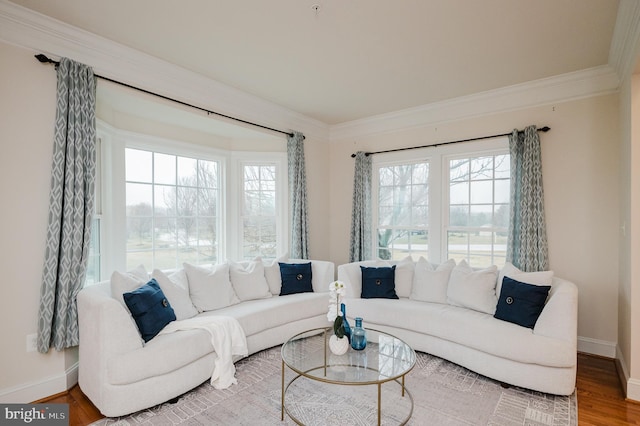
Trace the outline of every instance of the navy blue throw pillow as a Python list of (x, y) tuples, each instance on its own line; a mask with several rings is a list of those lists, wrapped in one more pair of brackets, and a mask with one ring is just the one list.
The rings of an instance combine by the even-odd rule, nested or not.
[(377, 298), (398, 299), (395, 289), (395, 272), (396, 266), (394, 265), (390, 267), (368, 267), (360, 266), (362, 274), (362, 285), (361, 298)]
[(510, 322), (528, 328), (534, 328), (535, 324), (543, 309), (551, 286), (539, 286), (520, 282), (505, 276), (503, 280), (502, 288), (494, 317), (498, 319)]
[(174, 311), (155, 279), (152, 279), (144, 285), (130, 292), (123, 294), (123, 298), (133, 317), (144, 341), (147, 342), (157, 335), (168, 323), (177, 320)]
[(307, 263), (297, 263), (291, 264), (283, 263), (279, 263), (282, 283), (280, 296), (308, 292), (313, 292), (312, 281), (312, 273), (311, 262)]

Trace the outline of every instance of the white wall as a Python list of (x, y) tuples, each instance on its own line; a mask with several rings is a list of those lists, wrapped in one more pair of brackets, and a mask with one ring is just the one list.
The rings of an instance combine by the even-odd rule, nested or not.
[(3, 197), (0, 212), (0, 233), (2, 240), (0, 247), (0, 268), (3, 272), (0, 302), (0, 323), (2, 327), (2, 349), (0, 353), (0, 401), (11, 401), (29, 393), (23, 387), (40, 383), (41, 397), (60, 391), (60, 386), (66, 385), (65, 371), (77, 360), (77, 350), (59, 353), (54, 350), (45, 355), (26, 352), (26, 335), (36, 332), (40, 287), (46, 237), (55, 112), (56, 78), (53, 69), (36, 64), (30, 52), (0, 42), (0, 61), (3, 65), (0, 80), (0, 141), (2, 148), (0, 159), (0, 193)]
[(331, 146), (331, 260), (338, 264), (348, 262), (348, 252), (353, 172), (353, 160), (349, 155), (359, 150), (370, 151), (428, 144), (508, 132), (515, 127), (521, 129), (530, 124), (551, 126), (551, 132), (541, 134), (550, 266), (558, 276), (574, 281), (579, 287), (579, 317), (578, 332), (581, 349), (614, 357), (618, 328), (617, 294), (618, 284), (619, 186), (618, 176), (619, 162), (618, 95), (608, 95), (497, 114), (438, 125), (349, 139), (333, 140)]

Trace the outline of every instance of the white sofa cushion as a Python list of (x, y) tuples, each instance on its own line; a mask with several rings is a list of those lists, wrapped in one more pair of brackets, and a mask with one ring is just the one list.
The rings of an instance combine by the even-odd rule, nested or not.
[(274, 260), (270, 262), (264, 261), (264, 274), (270, 290), (271, 294), (276, 296), (280, 294), (282, 281), (281, 278), (279, 262), (285, 263), (288, 259), (288, 254), (280, 256)]
[[(311, 292), (299, 293), (283, 296), (275, 296), (267, 299), (251, 300), (214, 311), (201, 314), (201, 316), (220, 315), (232, 316), (238, 320), (247, 337), (289, 323), (292, 319), (296, 321), (321, 316), (326, 319), (326, 314), (328, 310), (328, 292), (321, 293)], [(329, 327), (331, 323), (327, 321), (325, 326)]]
[(416, 263), (415, 268), (412, 289), (410, 299), (421, 301), (447, 304), (447, 293), (448, 285), (451, 273), (455, 265), (455, 260), (451, 259), (441, 264), (435, 269), (428, 260), (421, 256)]
[(171, 306), (174, 310), (177, 320), (181, 320), (190, 318), (198, 314), (198, 310), (193, 304), (189, 292), (188, 279), (186, 273), (183, 269), (178, 270), (168, 275), (160, 270), (156, 269), (152, 272), (152, 278), (155, 278), (164, 294), (167, 298)]
[(140, 264), (139, 266), (124, 273), (117, 271), (113, 272), (110, 279), (111, 293), (112, 297), (117, 300), (128, 310), (123, 298), (123, 294), (134, 290), (143, 285), (149, 281), (149, 276), (144, 266)]
[(570, 367), (575, 365), (575, 347), (569, 341), (537, 335), (530, 329), (497, 319), (490, 315), (461, 307), (403, 299), (396, 300), (384, 299), (346, 299), (348, 317), (360, 316), (364, 319), (363, 326), (375, 329), (377, 324), (402, 330), (408, 329), (426, 335), (440, 338), (448, 342), (452, 342), (499, 357), (528, 364), (536, 364), (554, 367)]
[(272, 296), (269, 285), (265, 277), (265, 269), (261, 258), (257, 257), (253, 261), (243, 264), (228, 260), (231, 283), (236, 294), (241, 301), (267, 298)]
[(524, 272), (509, 262), (506, 262), (504, 267), (500, 270), (496, 287), (496, 294), (499, 299), (502, 286), (503, 278), (506, 276), (511, 278), (517, 281), (529, 284), (541, 286), (550, 286), (552, 283), (554, 272), (552, 271)]
[(231, 284), (229, 277), (229, 264), (215, 265), (212, 269), (185, 263), (183, 265), (188, 279), (190, 296), (195, 307), (201, 312), (209, 311), (218, 309), (235, 304), (240, 302)]
[(454, 267), (451, 273), (447, 291), (447, 297), (448, 303), (457, 306), (464, 307), (493, 315), (495, 313), (497, 302), (497, 298), (495, 290), (498, 273), (496, 265), (480, 270), (475, 270), (469, 266), (465, 260), (461, 260), (459, 264)]
[[(397, 296), (403, 298), (409, 298), (411, 294), (414, 276), (415, 265), (411, 256), (407, 256), (396, 263), (395, 278), (395, 288)], [(392, 262), (387, 266), (392, 266)]]

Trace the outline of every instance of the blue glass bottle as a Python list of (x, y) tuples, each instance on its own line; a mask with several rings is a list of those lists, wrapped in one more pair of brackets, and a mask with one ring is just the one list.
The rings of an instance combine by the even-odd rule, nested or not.
[(345, 336), (347, 336), (348, 341), (351, 342), (351, 328), (347, 320), (346, 311), (346, 307), (344, 303), (341, 303), (341, 307), (340, 307), (343, 319), (343, 329), (344, 327)]
[(367, 343), (366, 336), (366, 332), (362, 326), (362, 318), (358, 317), (355, 320), (355, 326), (352, 331), (351, 336), (351, 345), (354, 350), (361, 350), (365, 349)]

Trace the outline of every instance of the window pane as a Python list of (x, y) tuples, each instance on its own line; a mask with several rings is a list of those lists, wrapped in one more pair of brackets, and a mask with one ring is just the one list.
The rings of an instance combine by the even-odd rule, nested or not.
[(217, 163), (209, 161), (198, 160), (198, 186), (205, 188), (218, 188), (218, 170)]
[(177, 176), (178, 180), (177, 183), (181, 185), (194, 185), (196, 181), (197, 173), (197, 160), (191, 158), (179, 157), (177, 159)]
[(469, 182), (452, 182), (450, 186), (450, 204), (469, 204)]
[(474, 181), (470, 183), (470, 192), (471, 204), (488, 203), (493, 203), (493, 186), (492, 181)]
[(166, 186), (156, 185), (154, 188), (154, 216), (176, 216), (176, 191), (175, 186)]
[(126, 185), (126, 207), (128, 216), (143, 216), (141, 215), (150, 216), (152, 213), (152, 206), (153, 200), (152, 191), (153, 185), (128, 183)]
[(129, 217), (127, 220), (127, 250), (147, 250), (152, 249), (152, 218), (150, 217), (143, 218)]
[(510, 180), (495, 180), (495, 203), (509, 203), (510, 199)]
[(469, 205), (459, 205), (457, 206), (450, 206), (450, 213), (449, 222), (450, 226), (467, 226), (469, 223)]
[(472, 180), (493, 179), (493, 157), (480, 157), (471, 159), (470, 166), (470, 179)]
[(176, 157), (172, 155), (154, 153), (154, 183), (159, 184), (170, 184), (172, 185), (176, 183)]
[(495, 179), (510, 178), (510, 155), (499, 155), (495, 157)]
[(492, 219), (493, 207), (490, 205), (471, 205), (470, 208), (469, 226), (476, 227), (492, 227)]
[(125, 157), (126, 179), (128, 181), (143, 182), (152, 183), (152, 153), (150, 152), (133, 149), (125, 149)]

